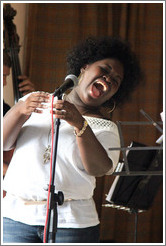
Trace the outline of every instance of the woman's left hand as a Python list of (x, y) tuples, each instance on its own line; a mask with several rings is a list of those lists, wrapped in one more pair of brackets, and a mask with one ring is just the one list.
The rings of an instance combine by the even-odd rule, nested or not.
[(81, 129), (84, 121), (84, 119), (80, 113), (75, 106), (75, 105), (67, 101), (63, 100), (58, 100), (53, 104), (54, 108), (54, 111), (53, 111), (56, 118), (62, 119), (66, 120), (69, 124), (79, 129)]

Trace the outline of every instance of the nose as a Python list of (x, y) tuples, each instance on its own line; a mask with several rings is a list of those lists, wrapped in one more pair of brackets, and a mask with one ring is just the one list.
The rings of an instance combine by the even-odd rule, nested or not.
[(103, 75), (104, 80), (109, 83), (111, 83), (111, 75), (109, 74), (105, 75)]

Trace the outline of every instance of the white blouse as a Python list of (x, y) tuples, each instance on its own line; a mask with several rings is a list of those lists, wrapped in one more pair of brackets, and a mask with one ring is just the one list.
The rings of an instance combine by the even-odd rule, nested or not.
[[(46, 209), (46, 205), (47, 195), (47, 189), (50, 178), (50, 161), (45, 158), (44, 163), (44, 154), (46, 157), (46, 150), (50, 144), (51, 138), (51, 117), (49, 111), (45, 110), (42, 114), (33, 113), (29, 119), (23, 126), (19, 135), (13, 157), (10, 164), (3, 183), (3, 189), (7, 191), (7, 195), (3, 200), (3, 216), (25, 223), (32, 225), (45, 225)], [(83, 166), (80, 156), (75, 137), (73, 133), (74, 128), (62, 119), (60, 123), (57, 154), (55, 174), (55, 192), (63, 191), (65, 201), (62, 206), (58, 206), (58, 227), (63, 227), (82, 228), (97, 225), (99, 222), (94, 202), (92, 197), (95, 187), (95, 177), (88, 175)], [(103, 146), (107, 152), (113, 163), (113, 168), (106, 174), (110, 174), (114, 171), (119, 159), (119, 151), (110, 151), (109, 148), (114, 147), (120, 147), (120, 142), (117, 127), (112, 121), (97, 118), (84, 116), (99, 141)], [(31, 203), (33, 200), (34, 204)]]

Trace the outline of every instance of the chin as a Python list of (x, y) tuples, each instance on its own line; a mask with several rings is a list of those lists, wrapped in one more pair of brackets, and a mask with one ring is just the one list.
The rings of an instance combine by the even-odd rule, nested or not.
[(105, 102), (103, 102), (93, 99), (89, 100), (87, 100), (84, 102), (87, 106), (92, 107), (99, 107)]

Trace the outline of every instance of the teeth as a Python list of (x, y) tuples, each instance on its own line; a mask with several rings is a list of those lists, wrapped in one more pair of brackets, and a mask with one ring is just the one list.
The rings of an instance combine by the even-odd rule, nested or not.
[(106, 85), (100, 81), (95, 82), (98, 84), (101, 84), (103, 87), (104, 88), (103, 91), (106, 91), (107, 89)]

